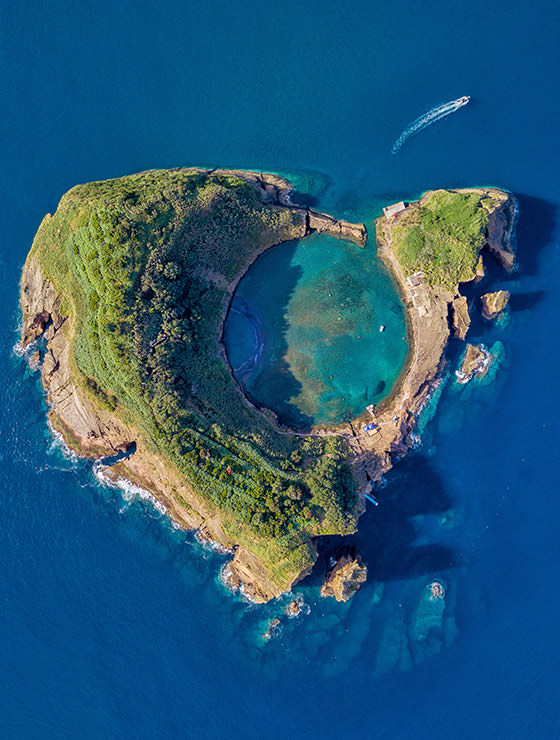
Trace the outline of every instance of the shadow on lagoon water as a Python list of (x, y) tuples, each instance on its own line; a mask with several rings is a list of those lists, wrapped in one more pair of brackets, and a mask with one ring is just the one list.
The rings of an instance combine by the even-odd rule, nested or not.
[[(252, 287), (252, 280), (259, 280), (263, 257), (268, 256), (271, 250), (259, 257), (240, 282), (224, 325), (224, 342), (229, 362), (234, 369), (235, 376), (253, 403), (259, 408), (272, 407), (282, 423), (305, 431), (313, 425), (313, 418), (304, 414), (288, 401), (301, 393), (302, 385), (293, 375), (285, 358), (288, 349), (287, 336), (288, 328), (287, 307), (303, 274), (302, 267), (292, 264), (298, 241), (291, 241), (275, 249), (275, 274), (283, 279), (274, 282), (273, 288), (265, 301), (259, 302)], [(248, 351), (260, 353), (253, 364), (248, 361), (247, 349), (242, 357), (246, 337), (254, 332), (261, 334), (262, 345)], [(232, 311), (241, 302), (246, 321), (236, 326), (230, 319)], [(240, 356), (244, 367), (251, 363), (250, 371), (238, 373)], [(274, 318), (270, 319), (271, 308), (274, 312)]]

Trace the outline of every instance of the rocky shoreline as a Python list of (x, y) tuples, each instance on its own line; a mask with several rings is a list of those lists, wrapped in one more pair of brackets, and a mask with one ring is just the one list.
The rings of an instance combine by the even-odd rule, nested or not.
[[(104, 472), (112, 480), (124, 479), (149, 491), (161, 502), (180, 527), (199, 530), (201, 536), (235, 552), (233, 559), (227, 566), (226, 581), (256, 601), (263, 602), (281, 595), (278, 586), (271, 581), (259, 558), (225, 533), (221, 513), (211, 508), (195, 490), (185, 490), (185, 482), (171, 463), (157, 454), (135, 429), (125, 425), (108, 411), (100, 409), (72, 378), (77, 371), (71, 351), (73, 330), (60, 312), (60, 299), (31, 251), (23, 270), (21, 282), (21, 305), (23, 321), (21, 344), (25, 348), (43, 336), (47, 344), (40, 350), (42, 382), (50, 405), (49, 420), (74, 451), (83, 456), (98, 458), (117, 455), (122, 458)], [(412, 434), (417, 416), (426, 403), (445, 361), (444, 350), (451, 334), (464, 337), (468, 328), (468, 310), (461, 304), (459, 292), (431, 288), (421, 283), (412, 286), (403, 273), (392, 249), (391, 232), (394, 221), (382, 218), (377, 221), (378, 256), (390, 268), (405, 304), (410, 349), (405, 368), (395, 390), (372, 414), (376, 429), (370, 434), (360, 418), (349, 425), (335, 429), (313, 429), (314, 434), (336, 434), (346, 438), (353, 453), (350, 461), (360, 489), (359, 510), (365, 510), (364, 495), (413, 445)], [(265, 202), (300, 213), (299, 239), (315, 231), (352, 241), (362, 247), (368, 234), (363, 224), (353, 224), (291, 203), (291, 183), (276, 175), (230, 170), (214, 170), (219, 174), (240, 176), (258, 189)], [(509, 195), (507, 201), (492, 216), (487, 235), (487, 246), (508, 270), (514, 267), (514, 259), (510, 239), (513, 228), (516, 203)], [(221, 332), (236, 287), (242, 275), (228, 285), (222, 308)], [(450, 315), (462, 317), (454, 322), (449, 322)], [(308, 574), (306, 569), (293, 583)]]
[[(465, 339), (470, 323), (467, 301), (456, 285), (453, 291), (440, 287), (427, 285), (419, 275), (405, 276), (393, 250), (392, 231), (399, 219), (399, 214), (387, 218), (383, 216), (376, 220), (377, 254), (390, 271), (399, 289), (406, 313), (409, 353), (401, 377), (390, 395), (364, 420), (375, 424), (375, 430), (367, 431), (368, 424), (354, 424), (347, 438), (355, 452), (353, 461), (356, 477), (361, 477), (363, 490), (380, 481), (382, 477), (392, 466), (394, 461), (404, 456), (415, 445), (413, 433), (417, 417), (426, 405), (446, 362), (444, 352), (450, 338)], [(508, 272), (515, 268), (515, 254), (511, 243), (517, 212), (517, 202), (511, 194), (488, 188), (480, 188), (481, 194), (502, 194), (501, 203), (491, 212), (483, 251), (491, 253)], [(481, 278), (481, 258), (470, 280), (477, 283)], [(431, 193), (427, 193), (418, 202), (408, 204), (407, 209), (413, 209), (422, 205)]]

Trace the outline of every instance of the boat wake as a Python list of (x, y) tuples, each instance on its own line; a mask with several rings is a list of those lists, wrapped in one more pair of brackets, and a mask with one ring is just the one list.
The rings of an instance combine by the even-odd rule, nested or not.
[(463, 96), (461, 98), (436, 106), (409, 124), (396, 141), (391, 149), (391, 153), (395, 155), (409, 137), (430, 125), (457, 111), (460, 108), (466, 105), (470, 100), (470, 96)]

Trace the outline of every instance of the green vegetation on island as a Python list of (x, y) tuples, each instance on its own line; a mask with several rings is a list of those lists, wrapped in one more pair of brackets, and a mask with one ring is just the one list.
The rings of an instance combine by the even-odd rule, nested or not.
[[(262, 602), (279, 595), (310, 569), (316, 558), (314, 536), (355, 532), (359, 510), (357, 488), (378, 480), (392, 465), (393, 456), (409, 449), (417, 411), (423, 408), (449, 335), (449, 310), (458, 284), (481, 276), (480, 250), (490, 250), (509, 271), (515, 267), (515, 255), (510, 241), (517, 205), (509, 193), (491, 188), (427, 192), (418, 203), (402, 204), (376, 221), (379, 250), (401, 286), (414, 326), (416, 361), (409, 366), (387, 408), (374, 409), (378, 433), (371, 434), (371, 424), (306, 435), (279, 427), (272, 412), (255, 408), (243, 394), (232, 373), (221, 340), (224, 319), (239, 280), (262, 251), (316, 230), (365, 244), (365, 227), (290, 205), (288, 182), (272, 175), (191, 169), (152, 171), (108, 181), (75, 186), (62, 198), (55, 215), (44, 217), (23, 270), (21, 292), (24, 347), (46, 330), (42, 375), (52, 404), (51, 417), (73, 447), (85, 454), (105, 455), (137, 445), (129, 459), (118, 462), (113, 472), (149, 488), (163, 500), (176, 520), (228, 546), (240, 545), (228, 570), (232, 581)], [(403, 280), (422, 269), (423, 281)]]
[(69, 319), (63, 327), (71, 344), (72, 378), (92, 401), (137, 431), (146, 445), (168, 460), (185, 479), (185, 489), (173, 493), (185, 507), (191, 491), (204, 499), (206, 509), (220, 514), (223, 532), (262, 559), (273, 582), (283, 589), (315, 560), (311, 536), (354, 531), (356, 524), (356, 485), (345, 459), (348, 454), (346, 443), (337, 437), (301, 437), (280, 430), (267, 415), (251, 408), (234, 381), (219, 340), (223, 317), (236, 281), (260, 251), (301, 234), (302, 212), (264, 202), (255, 187), (238, 176), (192, 170), (156, 171), (74, 187), (62, 199), (54, 216), (43, 219), (31, 252), (62, 301), (60, 313)]
[(474, 189), (462, 191), (437, 190), (429, 193), (413, 206), (400, 213), (392, 230), (393, 249), (406, 276), (422, 269), (426, 284), (453, 289), (458, 283), (472, 280), (475, 274), (480, 251), (486, 242), (486, 231), (491, 213), (508, 197), (503, 191)]

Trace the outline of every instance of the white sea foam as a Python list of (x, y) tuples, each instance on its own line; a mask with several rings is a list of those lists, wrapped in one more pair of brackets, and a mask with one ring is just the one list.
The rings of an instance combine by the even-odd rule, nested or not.
[(28, 344), (28, 347), (24, 349), (22, 346), (20, 341), (19, 341), (13, 346), (12, 350), (13, 354), (14, 354), (18, 357), (23, 358), (28, 354), (29, 346)]
[(256, 606), (257, 602), (248, 594), (243, 584), (236, 586), (231, 582), (231, 576), (229, 570), (230, 561), (227, 561), (220, 569), (218, 575), (218, 580), (230, 593), (241, 596), (244, 601), (249, 605)]
[(410, 436), (410, 440), (412, 444), (412, 449), (417, 449), (422, 446), (422, 441), (421, 437), (417, 434), (415, 433), (411, 433)]
[(214, 540), (206, 538), (200, 531), (201, 530), (196, 530), (194, 534), (195, 538), (200, 545), (205, 549), (223, 555), (234, 555), (234, 549), (229, 549), (225, 547), (220, 543)]
[(60, 451), (64, 458), (74, 463), (78, 462), (79, 457), (74, 450), (70, 448), (63, 436), (59, 431), (55, 429), (50, 420), (47, 417), (47, 424), (51, 437), (51, 445), (48, 452), (51, 454), (56, 451)]
[(161, 515), (170, 518), (167, 508), (151, 493), (147, 490), (131, 482), (124, 478), (118, 478), (114, 479), (107, 475), (105, 471), (108, 470), (108, 466), (104, 465), (97, 460), (93, 465), (93, 473), (96, 479), (102, 484), (113, 489), (117, 489), (121, 491), (122, 498), (128, 504), (137, 500), (141, 500), (147, 503)]
[[(295, 594), (291, 591), (284, 594), (284, 598), (287, 602), (284, 611), (288, 619), (292, 619), (296, 618), (301, 615), (308, 615), (311, 610), (310, 606), (306, 603), (302, 594), (300, 593)], [(299, 608), (299, 610), (295, 613), (290, 613), (287, 609), (288, 605), (293, 602), (296, 602)]]
[(20, 341), (16, 342), (12, 348), (12, 353), (17, 357), (25, 361), (31, 371), (35, 371), (40, 367), (40, 363), (36, 363), (32, 361), (32, 357), (39, 348), (39, 340), (36, 340), (25, 347), (23, 347)]

